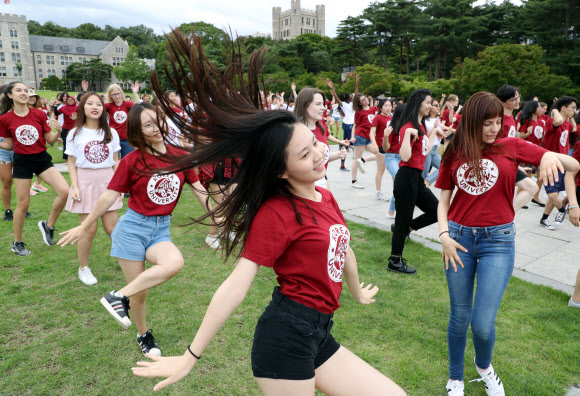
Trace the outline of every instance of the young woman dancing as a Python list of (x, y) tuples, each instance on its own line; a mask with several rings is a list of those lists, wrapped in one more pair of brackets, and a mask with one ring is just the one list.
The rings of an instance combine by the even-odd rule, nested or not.
[(374, 155), (363, 158), (363, 154), (365, 150), (372, 152), (373, 145), (370, 139), (370, 131), (372, 122), (379, 109), (371, 106), (368, 97), (363, 94), (355, 94), (353, 100), (353, 109), (355, 112), (355, 119), (350, 142), (355, 145), (354, 150), (355, 161), (353, 162), (351, 171), (352, 181), (351, 187), (359, 189), (365, 188), (357, 180), (357, 173), (359, 169), (364, 175), (365, 171), (364, 165), (366, 161), (373, 161), (377, 159)]
[[(383, 141), (383, 149), (385, 152), (385, 167), (394, 181), (400, 166), (401, 159), (399, 151), (401, 145), (401, 141), (399, 132), (402, 125), (402, 119), (405, 108), (405, 104), (400, 104), (395, 107), (392, 117), (388, 124)], [(395, 213), (396, 211), (394, 194), (391, 196), (389, 208), (387, 212), (386, 217), (390, 219), (395, 219)], [(397, 103), (394, 100), (392, 104)]]
[[(273, 267), (280, 285), (274, 289), (272, 301), (258, 321), (252, 351), (252, 370), (260, 388), (267, 395), (314, 394), (316, 388), (327, 394), (381, 394), (400, 395), (404, 393), (396, 384), (335, 341), (331, 333), (332, 314), (338, 307), (343, 275), (355, 300), (363, 304), (371, 304), (378, 289), (359, 283), (355, 256), (349, 245), (350, 235), (336, 201), (328, 190), (315, 187), (315, 182), (325, 175), (323, 150), (313, 133), (291, 113), (286, 111), (260, 111), (257, 77), (264, 51), (256, 50), (250, 59), (249, 86), (236, 87), (214, 68), (204, 55), (200, 36), (185, 37), (178, 31), (168, 37), (170, 57), (174, 63), (192, 62), (175, 67), (179, 90), (207, 93), (196, 102), (208, 118), (196, 115), (187, 131), (193, 141), (202, 136), (196, 150), (171, 168), (193, 167), (200, 163), (239, 153), (243, 159), (238, 172), (230, 182), (240, 184), (212, 214), (225, 214), (224, 225), (226, 231), (236, 230), (234, 242), (226, 241), (226, 253), (231, 256), (237, 246), (242, 245), (243, 252), (233, 272), (216, 291), (194, 340), (182, 356), (162, 358), (148, 355), (155, 362), (141, 362), (133, 369), (134, 375), (169, 377), (154, 387), (158, 390), (185, 377), (197, 363), (203, 352), (224, 323), (243, 300), (260, 267)], [(242, 75), (241, 57), (233, 56), (229, 67), (240, 67), (234, 76)], [(154, 75), (153, 85), (158, 92), (159, 86)]]
[[(79, 105), (76, 126), (68, 135), (65, 154), (69, 155), (67, 161), (71, 183), (71, 187), (65, 209), (70, 212), (78, 214), (79, 220), (82, 225), (96, 205), (99, 197), (107, 190), (107, 186), (111, 180), (119, 162), (118, 153), (120, 149), (119, 137), (116, 131), (109, 126), (104, 103), (100, 96), (94, 92), (88, 92), (83, 96)], [(95, 285), (97, 281), (89, 266), (89, 260), (93, 242), (98, 228), (98, 222), (94, 221), (88, 228), (85, 237), (78, 242), (77, 250), (80, 265), (78, 272), (79, 279), (87, 285)], [(118, 219), (118, 209), (122, 207), (122, 202), (120, 198), (101, 216), (101, 223), (106, 234), (110, 236), (113, 231)]]
[[(68, 193), (68, 184), (62, 175), (52, 164), (52, 157), (47, 153), (46, 143), (53, 144), (59, 137), (61, 129), (60, 124), (54, 120), (48, 122), (46, 114), (40, 110), (28, 107), (29, 93), (25, 84), (18, 82), (12, 82), (7, 85), (0, 100), (0, 135), (5, 141), (0, 144), (0, 148), (10, 151), (14, 149), (14, 157), (12, 175), (17, 197), (17, 206), (13, 216), (14, 240), (12, 247), (12, 251), (19, 256), (25, 256), (31, 254), (23, 241), (23, 228), (30, 201), (30, 190), (33, 173), (38, 176), (55, 190), (57, 195), (53, 202), (49, 217), (46, 221), (40, 221), (38, 225), (45, 243), (50, 246), (54, 244), (54, 238), (55, 224), (65, 205)], [(59, 133), (53, 133), (51, 127), (55, 128)]]
[[(166, 167), (175, 157), (184, 152), (165, 144), (163, 134), (158, 125), (158, 115), (154, 106), (148, 103), (137, 104), (130, 110), (127, 122), (127, 132), (128, 142), (137, 149), (126, 156), (119, 164), (105, 192), (99, 197), (95, 206), (80, 226), (62, 233), (59, 245), (65, 246), (69, 243), (73, 244), (85, 238), (97, 220), (106, 214), (114, 204), (118, 203), (119, 194), (130, 192), (127, 212), (120, 218), (111, 235), (112, 241), (111, 255), (118, 258), (123, 273), (128, 284), (117, 291), (112, 291), (101, 299), (101, 303), (122, 327), (126, 329), (132, 324), (129, 315), (129, 298), (131, 298), (131, 313), (137, 327), (137, 341), (143, 353), (150, 353), (160, 356), (161, 352), (151, 332), (146, 325), (146, 299), (148, 290), (169, 280), (180, 271), (184, 263), (181, 253), (171, 240), (169, 232), (171, 215), (181, 194), (184, 183), (189, 184), (200, 203), (206, 208), (207, 196), (192, 167), (186, 171), (169, 174), (162, 173), (152, 174), (154, 170)], [(145, 269), (145, 261), (152, 263), (152, 267)]]
[[(123, 158), (135, 149), (128, 142), (126, 130), (126, 123), (129, 111), (135, 104), (135, 103), (124, 100), (124, 94), (121, 88), (118, 84), (111, 84), (108, 88), (105, 103), (105, 107), (109, 117), (109, 123), (110, 127), (116, 130), (119, 136), (121, 148), (120, 158)], [(138, 96), (139, 87), (139, 83), (135, 82), (131, 87), (137, 103), (141, 102)], [(83, 86), (83, 90), (89, 87), (87, 82)]]
[[(480, 92), (472, 96), (465, 104), (463, 116), (454, 137), (444, 153), (440, 173), (435, 186), (441, 189), (441, 198), (438, 209), (438, 221), (451, 308), (448, 331), (449, 367), (449, 380), (446, 386), (449, 395), (464, 396), (463, 371), (464, 356), (468, 329), (471, 324), (475, 353), (474, 362), (489, 395), (505, 395), (504, 386), (491, 365), (492, 355), (495, 339), (495, 319), (504, 292), (513, 271), (515, 255), (515, 237), (513, 197), (516, 174), (518, 163), (529, 163), (540, 167), (540, 175), (545, 184), (558, 181), (558, 170), (578, 171), (579, 163), (569, 156), (550, 152), (521, 139), (501, 138), (503, 111), (502, 104), (494, 94)], [(456, 195), (450, 201), (456, 186)], [(477, 284), (473, 298), (476, 277)]]
[(373, 145), (371, 151), (375, 153), (377, 164), (377, 169), (375, 177), (376, 195), (376, 200), (389, 201), (388, 197), (381, 191), (382, 183), (382, 179), (385, 169), (385, 152), (383, 148), (383, 143), (385, 136), (385, 131), (392, 118), (392, 102), (388, 99), (380, 99), (378, 104), (380, 111), (374, 118), (371, 124), (370, 134), (370, 139)]

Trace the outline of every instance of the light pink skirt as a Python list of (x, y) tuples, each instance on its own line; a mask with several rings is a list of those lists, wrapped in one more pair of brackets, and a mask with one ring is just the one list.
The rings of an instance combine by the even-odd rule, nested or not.
[[(100, 195), (106, 191), (107, 187), (113, 176), (114, 172), (112, 168), (96, 169), (76, 168), (77, 172), (79, 194), (81, 198), (79, 202), (72, 199), (73, 190), (71, 186), (65, 208), (68, 211), (72, 213), (86, 214), (90, 213), (95, 206)], [(123, 205), (122, 200), (118, 199), (107, 211), (119, 210)]]

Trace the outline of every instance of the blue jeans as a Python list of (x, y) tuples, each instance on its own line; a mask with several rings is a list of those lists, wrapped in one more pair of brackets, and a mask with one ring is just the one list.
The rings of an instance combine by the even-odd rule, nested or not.
[[(399, 169), (399, 165), (401, 158), (399, 154), (390, 153), (386, 152), (385, 155), (385, 166), (387, 170), (394, 179)], [(395, 199), (393, 194), (390, 201), (389, 212), (395, 212)]]
[[(455, 273), (450, 263), (446, 274), (451, 308), (448, 329), (449, 378), (453, 380), (463, 380), (463, 367), (468, 327), (471, 325), (475, 354), (475, 362), (479, 368), (486, 369), (491, 363), (493, 349), (495, 341), (495, 319), (503, 295), (513, 271), (515, 256), (515, 227), (513, 223), (488, 227), (468, 227), (449, 221), (449, 236), (469, 251), (467, 252), (456, 250), (465, 268), (458, 267)], [(477, 275), (477, 287), (474, 300), (473, 298), (474, 284)]]
[[(431, 186), (437, 179), (441, 163), (441, 157), (437, 151), (437, 147), (433, 146), (431, 151), (427, 154), (424, 167), (424, 170), (422, 174), (423, 179), (427, 180)], [(430, 174), (428, 173), (431, 166), (438, 168)]]
[(134, 151), (134, 149), (128, 142), (128, 140), (121, 139), (120, 142), (121, 149), (119, 153), (120, 159), (124, 158), (127, 155), (133, 151)]
[(343, 140), (350, 140), (352, 136), (352, 130), (353, 124), (347, 124), (343, 122), (342, 124), (343, 134)]

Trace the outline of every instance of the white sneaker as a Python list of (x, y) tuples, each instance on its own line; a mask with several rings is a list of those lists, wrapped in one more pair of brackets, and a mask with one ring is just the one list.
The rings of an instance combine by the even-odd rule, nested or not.
[(449, 380), (446, 386), (447, 394), (449, 396), (464, 396), (464, 385), (465, 384), (460, 381), (455, 381)]
[(394, 219), (396, 218), (396, 214), (394, 214), (392, 215), (387, 212), (386, 216), (384, 216), (388, 219)]
[[(505, 396), (504, 388), (501, 380), (494, 370), (490, 364), (490, 370), (486, 373), (480, 373), (476, 364), (476, 371), (480, 374), (481, 378), (479, 379), (475, 379), (469, 382), (478, 382), (483, 381), (484, 383), (486, 394), (489, 396)], [(474, 362), (475, 364), (475, 357)]]
[(355, 183), (351, 183), (351, 187), (353, 188), (360, 189), (364, 189), (364, 186), (362, 185), (357, 181), (353, 182)]
[(367, 173), (366, 172), (365, 168), (365, 164), (360, 158), (355, 161), (358, 163), (360, 172), (363, 174)]
[(94, 285), (98, 282), (97, 278), (93, 275), (89, 267), (87, 265), (86, 267), (80, 268), (79, 267), (78, 275), (80, 280), (86, 285)]
[(564, 211), (558, 211), (558, 212), (555, 217), (555, 225), (562, 225), (565, 219), (567, 212), (566, 208), (567, 208), (568, 205), (567, 204)]
[(570, 297), (570, 299), (568, 303), (568, 306), (571, 307), (576, 308), (580, 308), (580, 302), (577, 302), (573, 301), (572, 297)]
[(376, 199), (382, 201), (388, 202), (389, 200), (389, 199), (385, 194), (380, 191), (378, 191), (376, 195)]
[(63, 147), (59, 146), (58, 149), (60, 151), (64, 151)]
[(555, 230), (555, 228), (551, 223), (549, 219), (545, 219), (540, 221), (540, 224), (546, 228), (546, 229), (551, 230)]
[(215, 250), (219, 249), (221, 245), (219, 239), (219, 235), (210, 235), (208, 234), (205, 240), (205, 243), (211, 248)]

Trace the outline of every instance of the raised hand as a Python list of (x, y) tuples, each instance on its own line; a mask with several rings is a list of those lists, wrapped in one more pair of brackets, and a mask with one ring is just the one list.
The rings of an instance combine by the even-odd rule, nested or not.
[(137, 81), (135, 81), (132, 85), (132, 91), (134, 95), (137, 95), (139, 91), (140, 85), (141, 84)]
[(88, 81), (84, 80), (82, 80), (81, 85), (82, 91), (84, 92), (88, 91), (89, 84)]

